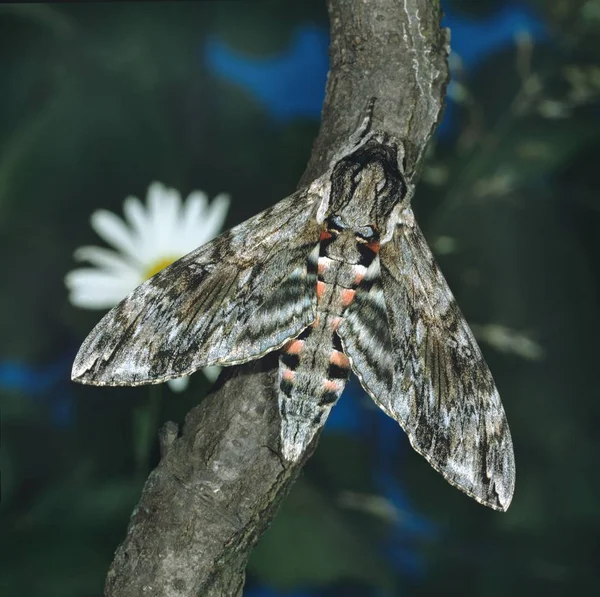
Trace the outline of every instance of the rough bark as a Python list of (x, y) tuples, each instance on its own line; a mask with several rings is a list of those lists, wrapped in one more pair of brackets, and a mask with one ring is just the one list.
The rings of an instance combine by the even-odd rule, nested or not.
[[(272, 355), (260, 361), (226, 370), (213, 393), (188, 414), (180, 438), (172, 422), (161, 429), (161, 462), (149, 476), (127, 532), (108, 573), (105, 594), (109, 597), (226, 597), (242, 595), (244, 572), (251, 549), (273, 518), (280, 503), (289, 490), (302, 465), (316, 446), (315, 440), (300, 464), (283, 463), (278, 454), (279, 422), (275, 383), (277, 360)], [(332, 156), (358, 125), (370, 98), (375, 97), (374, 125), (403, 138), (408, 146), (407, 171), (413, 180), (418, 173), (424, 149), (441, 116), (447, 78), (447, 36), (440, 26), (440, 9), (437, 0), (330, 0), (331, 40), (331, 66), (321, 128), (300, 185), (308, 184), (325, 171)]]

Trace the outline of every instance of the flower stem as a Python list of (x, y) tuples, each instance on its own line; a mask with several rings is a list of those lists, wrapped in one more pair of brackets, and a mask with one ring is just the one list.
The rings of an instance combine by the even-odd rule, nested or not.
[(158, 421), (161, 405), (163, 384), (158, 384), (149, 386), (148, 399), (146, 403), (136, 408), (133, 419), (133, 447), (136, 469), (136, 473), (141, 476), (146, 476), (150, 469), (150, 460), (153, 446), (157, 438)]

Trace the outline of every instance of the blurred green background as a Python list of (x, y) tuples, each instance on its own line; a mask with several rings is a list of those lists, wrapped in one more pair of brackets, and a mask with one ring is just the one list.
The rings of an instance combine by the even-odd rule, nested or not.
[[(354, 384), (335, 408), (317, 452), (252, 557), (245, 595), (260, 597), (431, 595), (491, 596), (592, 594), (596, 590), (600, 521), (598, 466), (598, 302), (600, 227), (598, 168), (600, 161), (600, 1), (557, 0), (522, 2), (449, 0), (442, 3), (452, 35), (452, 80), (445, 120), (431, 145), (414, 204), (417, 215), (452, 289), (478, 337), (503, 398), (518, 459), (515, 501), (506, 515), (488, 511), (449, 486), (410, 449), (399, 427), (379, 413)], [(158, 180), (186, 195), (199, 188), (212, 197), (223, 190), (233, 197), (226, 228), (240, 222), (291, 193), (303, 172), (317, 129), (327, 63), (327, 17), (324, 1), (256, 2), (24, 4), (0, 5), (0, 251), (5, 257), (0, 298), (1, 503), (0, 592), (3, 596), (72, 597), (101, 595), (104, 577), (150, 467), (156, 461), (155, 426), (168, 419), (180, 421), (210, 388), (200, 373), (182, 395), (163, 389), (157, 418), (148, 388), (108, 389), (75, 386), (69, 382), (70, 363), (79, 345), (102, 313), (72, 307), (63, 281), (78, 246), (101, 243), (89, 225), (90, 214), (101, 207), (121, 214), (125, 196), (145, 197), (149, 183)]]

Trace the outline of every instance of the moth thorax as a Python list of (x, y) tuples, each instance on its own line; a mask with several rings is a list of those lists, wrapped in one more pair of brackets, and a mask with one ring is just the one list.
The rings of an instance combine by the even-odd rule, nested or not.
[(358, 247), (358, 243), (355, 234), (350, 230), (343, 230), (335, 238), (335, 240), (327, 245), (324, 252), (326, 256), (333, 260), (351, 264), (359, 263), (361, 259), (361, 255)]

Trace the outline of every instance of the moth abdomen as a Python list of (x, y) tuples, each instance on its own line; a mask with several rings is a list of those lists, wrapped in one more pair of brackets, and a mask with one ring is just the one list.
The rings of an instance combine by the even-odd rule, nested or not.
[(292, 370), (296, 369), (299, 363), (300, 358), (298, 354), (282, 352), (281, 357), (281, 362), (287, 367)]
[(330, 363), (328, 369), (327, 375), (327, 379), (343, 379), (347, 378), (348, 374), (348, 368), (342, 367), (338, 365)]
[(322, 231), (317, 268), (316, 290), (317, 306), (317, 316), (313, 324), (283, 347), (280, 357), (280, 388), (279, 399), (282, 418), (281, 437), (284, 458), (292, 459), (301, 455), (308, 444), (324, 423), (331, 409), (340, 397), (350, 374), (350, 361), (344, 350), (336, 330), (343, 320), (348, 307), (354, 302), (357, 290), (364, 282), (368, 267), (376, 257), (378, 244), (371, 241), (367, 242), (351, 231), (345, 230), (339, 222), (333, 220), (331, 231), (326, 228)]

